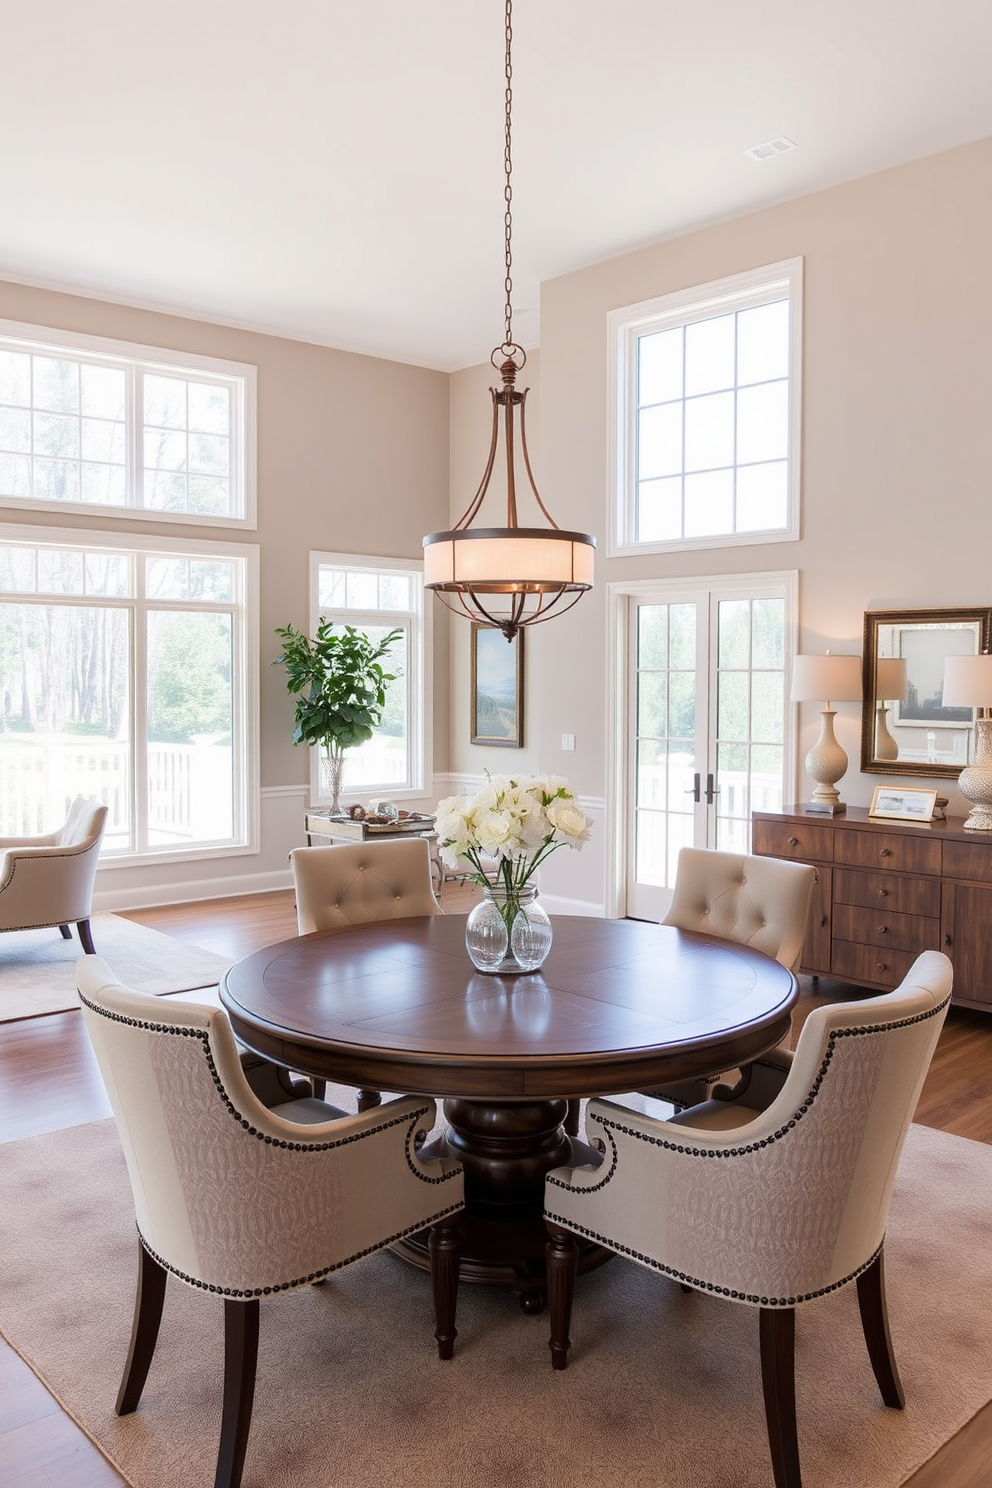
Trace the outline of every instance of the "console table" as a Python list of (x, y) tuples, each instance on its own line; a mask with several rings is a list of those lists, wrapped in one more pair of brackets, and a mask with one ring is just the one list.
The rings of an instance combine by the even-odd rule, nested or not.
[(413, 836), (427, 837), (428, 841), (434, 886), (439, 902), (442, 896), (445, 877), (444, 868), (438, 853), (434, 816), (416, 816), (403, 818), (391, 823), (376, 823), (363, 819), (356, 820), (344, 815), (334, 816), (328, 811), (309, 809), (305, 815), (305, 829), (307, 846), (392, 839)]
[(992, 832), (965, 831), (962, 817), (924, 824), (872, 819), (865, 808), (848, 807), (846, 815), (833, 818), (807, 816), (801, 808), (787, 807), (781, 811), (753, 813), (753, 853), (808, 862), (819, 871), (800, 970), (883, 991), (898, 986), (920, 951), (937, 948), (949, 954), (954, 966), (953, 1002), (992, 1012)]

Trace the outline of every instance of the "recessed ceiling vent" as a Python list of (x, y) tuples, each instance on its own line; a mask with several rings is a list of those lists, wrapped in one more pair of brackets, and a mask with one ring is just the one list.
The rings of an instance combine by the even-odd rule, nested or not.
[(790, 139), (782, 136), (747, 149), (744, 154), (756, 160), (764, 160), (774, 156), (797, 148), (796, 143)]

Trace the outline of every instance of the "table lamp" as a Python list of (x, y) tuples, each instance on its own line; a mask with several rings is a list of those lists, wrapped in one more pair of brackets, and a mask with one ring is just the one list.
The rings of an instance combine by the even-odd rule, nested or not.
[(890, 733), (887, 722), (888, 704), (892, 700), (904, 701), (907, 696), (907, 661), (903, 658), (878, 658), (876, 666), (875, 698), (876, 702), (875, 737), (874, 758), (882, 760), (896, 760), (898, 756), (898, 743)]
[(992, 704), (992, 655), (946, 656), (942, 700), (944, 706), (972, 706), (976, 708), (974, 762), (963, 770), (958, 780), (958, 785), (963, 795), (974, 804), (964, 824), (965, 829), (992, 831), (992, 719), (989, 715)]
[(840, 799), (836, 784), (848, 767), (848, 756), (835, 738), (833, 724), (835, 713), (830, 701), (856, 701), (862, 698), (861, 660), (854, 656), (833, 656), (828, 653), (823, 656), (797, 656), (793, 661), (791, 701), (805, 702), (822, 701), (820, 737), (805, 761), (807, 773), (817, 783), (811, 799), (803, 808), (807, 813), (830, 815), (844, 814), (846, 806)]

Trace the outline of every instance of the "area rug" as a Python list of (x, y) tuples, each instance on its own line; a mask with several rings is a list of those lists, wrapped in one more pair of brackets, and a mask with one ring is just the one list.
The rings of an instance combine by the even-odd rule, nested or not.
[[(99, 914), (90, 920), (95, 951), (106, 960), (118, 977), (134, 989), (154, 994), (183, 991), (216, 984), (232, 962), (216, 953), (184, 943), (141, 924), (113, 914)], [(0, 1023), (78, 1008), (75, 980), (75, 964), (83, 952), (74, 928), (72, 940), (64, 940), (57, 928), (0, 933)]]
[[(442, 1365), (434, 1354), (429, 1280), (385, 1254), (359, 1263), (321, 1287), (263, 1301), (257, 1394), (243, 1488), (659, 1488), (771, 1488), (763, 1415), (755, 1311), (692, 1293), (619, 1259), (578, 1281), (570, 1368), (556, 1375), (549, 1366), (546, 1317), (525, 1317), (510, 1294), (461, 1286), (455, 1359)], [(213, 1479), (221, 1407), (222, 1305), (170, 1279), (160, 1342), (139, 1411), (121, 1420), (112, 1411), (129, 1335), (136, 1244), (130, 1195), (114, 1124), (101, 1122), (0, 1146), (1, 1331), (134, 1488), (208, 1488)], [(992, 1147), (915, 1126), (909, 1136), (891, 1212), (886, 1254), (891, 1323), (908, 1402), (905, 1412), (889, 1411), (879, 1399), (861, 1338), (854, 1287), (799, 1309), (797, 1330), (799, 1430), (805, 1488), (896, 1488), (992, 1396), (992, 1248), (988, 1243), (992, 1178)]]

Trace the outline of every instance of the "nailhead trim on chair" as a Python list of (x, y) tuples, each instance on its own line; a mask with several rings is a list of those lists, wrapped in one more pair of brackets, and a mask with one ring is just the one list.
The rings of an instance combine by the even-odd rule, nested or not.
[(163, 1269), (194, 1288), (225, 1297), (238, 1298), (250, 1298), (274, 1295), (313, 1283), (367, 1256), (377, 1253), (411, 1234), (415, 1234), (449, 1216), (462, 1213), (464, 1206), (460, 1203), (449, 1206), (431, 1218), (414, 1223), (373, 1246), (367, 1247), (340, 1261), (302, 1277), (264, 1287), (245, 1289), (208, 1284), (177, 1269), (149, 1246), (138, 1228), (139, 1240), (144, 1249)]
[[(0, 889), (0, 893), (4, 892), (13, 881), (18, 862), (32, 857), (30, 853), (20, 852), (15, 848), (1, 850), (7, 854), (7, 862), (12, 864), (7, 880)], [(8, 933), (28, 929), (52, 928), (62, 923), (78, 924), (79, 919), (90, 918), (89, 914), (67, 921), (54, 919), (49, 922), (39, 922), (33, 919), (28, 925), (7, 927), (6, 931), (0, 933)], [(78, 856), (92, 849), (94, 845), (91, 841), (85, 847), (71, 848), (59, 853), (45, 852), (46, 861), (55, 861), (59, 859)]]
[[(155, 1033), (199, 1039), (212, 1078), (226, 1108), (242, 1128), (256, 1139), (279, 1148), (303, 1152), (322, 1152), (365, 1140), (379, 1131), (387, 1130), (397, 1125), (409, 1124), (412, 1129), (420, 1118), (428, 1113), (428, 1108), (424, 1107), (410, 1115), (397, 1116), (367, 1131), (320, 1143), (287, 1141), (259, 1131), (239, 1112), (231, 1101), (215, 1066), (206, 1031), (177, 1025), (160, 1024), (119, 1014), (91, 1001), (79, 993), (80, 999), (91, 1011), (111, 1021)], [(424, 1175), (411, 1161), (407, 1150), (405, 1160), (412, 1173), (420, 1180), (431, 1185), (442, 1184), (459, 1175), (460, 1169), (437, 1176)]]
[[(805, 1100), (791, 1119), (770, 1136), (745, 1146), (714, 1149), (689, 1146), (642, 1132), (626, 1126), (619, 1121), (604, 1117), (594, 1118), (607, 1134), (612, 1130), (670, 1151), (698, 1157), (724, 1159), (749, 1154), (774, 1144), (792, 1130), (813, 1105), (832, 1058), (836, 1042), (841, 1038), (874, 1035), (926, 1021), (942, 1012), (950, 1001), (949, 997), (938, 1006), (912, 1017), (893, 1022), (834, 1030), (829, 1036), (827, 1049), (816, 1077)], [(576, 1189), (549, 1174), (548, 1183), (572, 1191), (578, 1196), (596, 1189)], [(610, 1177), (615, 1167), (615, 1158), (610, 1170)], [(604, 1180), (595, 1187), (603, 1187)]]
[(552, 1222), (601, 1244), (615, 1253), (626, 1256), (691, 1288), (742, 1303), (764, 1307), (793, 1307), (829, 1294), (847, 1285), (870, 1267), (882, 1252), (884, 1240), (867, 1260), (841, 1279), (817, 1290), (790, 1297), (777, 1297), (761, 1296), (713, 1284), (689, 1274), (680, 1272), (629, 1247), (620, 1245), (595, 1231), (568, 1219), (546, 1212), (545, 1217)]

